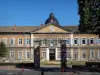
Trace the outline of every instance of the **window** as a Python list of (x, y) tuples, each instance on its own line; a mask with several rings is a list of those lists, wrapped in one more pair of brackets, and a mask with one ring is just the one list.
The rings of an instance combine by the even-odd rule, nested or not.
[(71, 58), (71, 51), (67, 51), (67, 58)]
[(29, 44), (28, 45), (30, 44), (30, 39), (28, 38), (26, 39), (25, 40), (25, 44)]
[(42, 58), (45, 59), (46, 59), (46, 52), (43, 51), (42, 54)]
[(84, 38), (82, 38), (82, 44), (86, 44), (86, 39)]
[(54, 39), (50, 39), (49, 42), (51, 47), (52, 46), (54, 45)]
[(66, 44), (69, 44), (69, 38), (66, 38)]
[(75, 59), (79, 58), (78, 57), (78, 51), (75, 51), (73, 56), (74, 56)]
[(82, 58), (86, 58), (86, 51), (82, 51)]
[(7, 38), (3, 38), (2, 41), (6, 46), (7, 44)]
[(91, 50), (90, 53), (90, 58), (95, 58), (95, 51)]
[(31, 58), (30, 57), (30, 52), (27, 52), (27, 59)]
[(10, 58), (13, 59), (14, 59), (15, 53), (16, 52), (12, 51), (10, 53)]
[(22, 58), (22, 51), (19, 51), (18, 54), (18, 59), (21, 60)]
[(90, 39), (90, 44), (93, 44), (95, 42), (93, 40), (95, 39), (91, 38)]
[(35, 45), (39, 45), (39, 38), (35, 38), (34, 41), (34, 43)]
[(100, 39), (98, 37), (97, 41), (97, 44), (100, 44)]
[(78, 44), (78, 38), (74, 38), (74, 44)]
[(98, 50), (98, 57), (100, 60), (100, 50)]
[(47, 39), (42, 39), (41, 42), (43, 44), (47, 44)]
[(18, 39), (20, 40), (18, 41), (20, 46), (22, 43), (22, 39)]
[(58, 38), (57, 42), (58, 40), (58, 44), (60, 44), (60, 42), (61, 38)]
[(10, 40), (10, 45), (14, 45), (15, 44), (15, 40), (16, 39), (12, 38)]

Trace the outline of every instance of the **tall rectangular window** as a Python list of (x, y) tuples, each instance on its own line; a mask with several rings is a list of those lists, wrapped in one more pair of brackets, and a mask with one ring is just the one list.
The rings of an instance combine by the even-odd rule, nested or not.
[(71, 58), (71, 51), (67, 51), (67, 58)]
[(14, 45), (15, 44), (15, 40), (16, 39), (12, 38), (10, 40), (10, 45)]
[(90, 58), (95, 58), (95, 51), (94, 50), (90, 50)]
[(94, 39), (92, 38), (90, 38), (90, 44), (94, 44)]
[(10, 58), (13, 59), (14, 59), (15, 55), (15, 53), (16, 52), (12, 51), (10, 53)]
[(74, 38), (74, 44), (78, 44), (78, 38)]
[(82, 53), (82, 58), (86, 58), (87, 54), (86, 56), (86, 51), (82, 50), (84, 51), (80, 51), (82, 52), (81, 55)]
[(97, 41), (97, 44), (100, 44), (100, 39), (98, 37)]
[(82, 44), (86, 44), (86, 38), (82, 38)]
[(22, 60), (22, 51), (19, 51), (18, 54), (18, 59), (21, 60)]
[(22, 39), (18, 39), (18, 44), (21, 45), (22, 45)]
[(100, 50), (98, 50), (98, 57), (100, 60)]
[(69, 38), (66, 38), (66, 44), (69, 44)]
[(73, 55), (75, 59), (78, 59), (78, 51), (74, 51)]
[(29, 45), (30, 43), (30, 39), (28, 38), (26, 39), (25, 40), (25, 44)]
[(59, 38), (57, 39), (58, 43), (59, 45), (60, 43), (61, 38)]
[(30, 57), (30, 52), (27, 52), (27, 56), (26, 54), (28, 60)]

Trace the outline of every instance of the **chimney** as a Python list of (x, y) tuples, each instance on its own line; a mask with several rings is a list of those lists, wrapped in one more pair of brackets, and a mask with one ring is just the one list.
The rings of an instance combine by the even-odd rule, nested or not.
[(13, 28), (13, 30), (16, 30), (16, 23)]
[(43, 26), (43, 24), (40, 25)]

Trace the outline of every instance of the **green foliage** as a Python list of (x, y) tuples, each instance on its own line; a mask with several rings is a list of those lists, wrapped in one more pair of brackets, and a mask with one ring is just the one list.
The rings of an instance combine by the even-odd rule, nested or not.
[(79, 31), (82, 32), (88, 32), (98, 34), (100, 35), (100, 1), (98, 0), (77, 0), (78, 2), (79, 9), (78, 7), (78, 9), (80, 17)]
[(8, 51), (4, 43), (2, 41), (0, 44), (0, 58), (5, 57), (6, 57), (6, 56), (8, 52)]

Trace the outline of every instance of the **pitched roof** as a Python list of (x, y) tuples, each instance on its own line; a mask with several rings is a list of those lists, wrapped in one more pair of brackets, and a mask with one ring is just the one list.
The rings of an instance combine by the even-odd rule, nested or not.
[[(16, 26), (16, 27), (14, 30), (14, 26), (0, 26), (0, 32), (31, 32), (37, 30), (41, 28), (41, 26)], [(69, 31), (74, 32), (78, 30), (78, 26), (60, 26), (63, 28), (67, 30), (71, 30)]]

